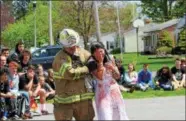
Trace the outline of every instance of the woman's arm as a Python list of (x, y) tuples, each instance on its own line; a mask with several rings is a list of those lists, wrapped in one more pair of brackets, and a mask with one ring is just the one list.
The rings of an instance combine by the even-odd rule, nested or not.
[(115, 67), (115, 64), (111, 62), (107, 62), (109, 63), (105, 63), (105, 65), (106, 69), (111, 71), (112, 77), (117, 80), (118, 79), (120, 79), (120, 73), (117, 67), (116, 65)]
[(98, 63), (97, 66), (98, 64), (97, 70), (93, 72), (93, 75), (97, 77), (98, 79), (102, 80), (103, 79), (103, 75), (104, 69), (103, 63)]

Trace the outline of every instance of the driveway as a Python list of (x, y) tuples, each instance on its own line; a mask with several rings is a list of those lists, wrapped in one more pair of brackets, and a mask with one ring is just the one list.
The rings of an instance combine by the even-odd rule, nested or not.
[[(185, 96), (177, 96), (175, 97), (167, 97), (155, 98), (137, 99), (127, 99), (125, 100), (126, 106), (126, 110), (129, 117), (129, 119), (134, 120), (185, 120)], [(53, 105), (51, 104), (47, 104), (48, 111), (52, 114), (46, 116), (36, 116), (32, 119), (35, 120), (54, 120), (54, 116), (52, 113), (53, 111)], [(95, 118), (96, 120), (96, 117)]]

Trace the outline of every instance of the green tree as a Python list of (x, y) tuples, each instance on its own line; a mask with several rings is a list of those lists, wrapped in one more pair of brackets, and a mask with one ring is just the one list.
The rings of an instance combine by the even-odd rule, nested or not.
[[(2, 32), (2, 37), (3, 41), (2, 43), (12, 48), (14, 48), (16, 43), (20, 40), (24, 40), (26, 46), (29, 47), (30, 47), (34, 45), (34, 14), (30, 4), (29, 10), (25, 17), (17, 21), (13, 24), (9, 24), (7, 28)], [(48, 5), (43, 4), (42, 1), (38, 1), (37, 6), (36, 13), (36, 17), (37, 35), (37, 45), (39, 45), (39, 46), (46, 43), (49, 43), (49, 38), (48, 15)], [(57, 10), (53, 8), (52, 12), (53, 18), (52, 18), (54, 23), (53, 24), (53, 33), (56, 33), (62, 27), (58, 25), (60, 18), (58, 15), (59, 14)]]
[(158, 39), (157, 45), (157, 49), (155, 50), (162, 52), (170, 53), (172, 49), (173, 45), (173, 40), (170, 35), (168, 31), (162, 31), (160, 34), (159, 41)]
[(167, 46), (168, 47), (173, 47), (173, 41), (168, 31), (162, 31), (160, 34), (159, 40), (157, 44), (157, 47)]
[(151, 18), (152, 18), (153, 21), (158, 22), (163, 22), (171, 19), (175, 16), (172, 14), (173, 10), (173, 5), (174, 1), (177, 1), (175, 0), (141, 0), (142, 3), (141, 6), (143, 9), (142, 8), (142, 13), (146, 15)]
[(179, 35), (178, 43), (179, 41), (178, 46), (181, 47), (181, 50), (186, 50), (186, 29), (182, 29)]
[(64, 28), (65, 27), (72, 28), (78, 32), (83, 38), (84, 42), (84, 46), (86, 49), (88, 48), (87, 43), (91, 34), (92, 34), (93, 30), (94, 22), (92, 10), (93, 8), (93, 2), (91, 1), (87, 1), (81, 0), (83, 1), (61, 1), (60, 12), (59, 16), (63, 19)]
[(130, 28), (131, 28), (132, 24), (132, 23), (134, 19), (137, 15), (136, 10), (136, 6), (137, 8), (136, 4), (132, 3), (134, 4), (130, 3), (127, 3), (125, 7), (124, 5), (124, 7), (120, 9), (120, 16), (121, 26), (126, 30)]
[[(116, 10), (116, 6), (115, 6), (112, 4), (107, 5), (107, 4), (105, 5), (104, 3), (104, 5), (100, 7), (99, 12), (101, 27), (101, 32), (110, 32), (117, 31), (118, 27), (117, 29), (117, 19)], [(133, 6), (135, 10), (136, 6), (136, 5), (131, 3), (125, 2), (125, 6), (124, 4), (123, 6), (119, 8), (119, 13), (121, 29), (124, 30), (122, 29), (126, 30), (130, 28), (132, 24), (133, 19), (136, 15), (136, 13), (137, 12), (133, 11)]]
[(177, 17), (183, 17), (184, 13), (186, 13), (186, 0), (177, 0), (175, 6), (173, 8), (174, 10), (172, 12), (173, 15)]

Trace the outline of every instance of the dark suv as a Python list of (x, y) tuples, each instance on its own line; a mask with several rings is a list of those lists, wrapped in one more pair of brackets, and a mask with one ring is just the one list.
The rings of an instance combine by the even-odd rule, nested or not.
[(32, 64), (34, 65), (41, 64), (43, 66), (44, 70), (51, 68), (52, 68), (52, 64), (55, 56), (62, 48), (61, 45), (56, 45), (52, 46), (45, 46), (39, 49), (38, 49), (32, 53)]

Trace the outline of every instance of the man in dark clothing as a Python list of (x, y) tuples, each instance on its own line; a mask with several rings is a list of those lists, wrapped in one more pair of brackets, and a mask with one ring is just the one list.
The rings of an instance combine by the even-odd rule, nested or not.
[(17, 43), (15, 48), (15, 52), (11, 55), (9, 56), (11, 61), (14, 61), (18, 63), (19, 65), (20, 63), (21, 53), (23, 52), (24, 48), (24, 43), (21, 41)]
[(172, 76), (172, 80), (173, 78), (172, 84), (174, 85), (175, 89), (182, 87), (185, 87), (186, 86), (185, 82), (186, 84), (186, 74), (184, 73), (186, 73), (184, 69), (182, 68), (181, 67), (181, 60), (180, 59), (176, 59), (175, 66), (171, 68)]
[(26, 72), (29, 65), (31, 65), (31, 55), (30, 51), (26, 50), (25, 49), (22, 53), (20, 60), (21, 70), (22, 72)]
[(156, 89), (164, 88), (162, 89), (166, 90), (174, 90), (174, 86), (171, 84), (171, 80), (172, 76), (171, 78), (171, 72), (168, 66), (165, 66), (163, 67), (159, 70), (158, 71), (156, 76), (154, 80), (155, 80), (156, 86), (155, 90)]
[(9, 55), (10, 52), (8, 51), (10, 51), (9, 48), (3, 48), (1, 51), (1, 55), (5, 56), (7, 60), (7, 64), (8, 63), (10, 62)]
[(7, 69), (3, 68), (1, 68), (0, 71), (0, 114), (1, 120), (6, 120), (9, 112), (10, 115), (8, 116), (11, 117), (15, 120), (19, 119), (17, 118), (19, 117), (15, 114), (18, 113), (15, 111), (17, 111), (15, 107), (12, 105), (15, 104), (16, 100), (15, 101), (16, 96), (12, 93), (10, 91), (8, 81), (8, 76), (7, 76), (8, 74)]
[[(46, 99), (45, 95), (45, 91), (42, 89), (41, 88), (41, 87), (38, 82), (38, 78), (36, 77), (35, 72), (34, 73), (35, 67), (31, 65), (30, 65), (27, 70), (27, 73), (26, 73), (20, 77), (20, 81), (19, 86), (20, 91), (26, 91), (30, 94), (28, 95), (33, 98), (34, 97), (40, 96), (41, 109), (41, 113), (44, 115), (48, 114), (48, 111), (46, 111), (45, 106), (45, 99)], [(30, 100), (29, 101), (30, 103)]]

